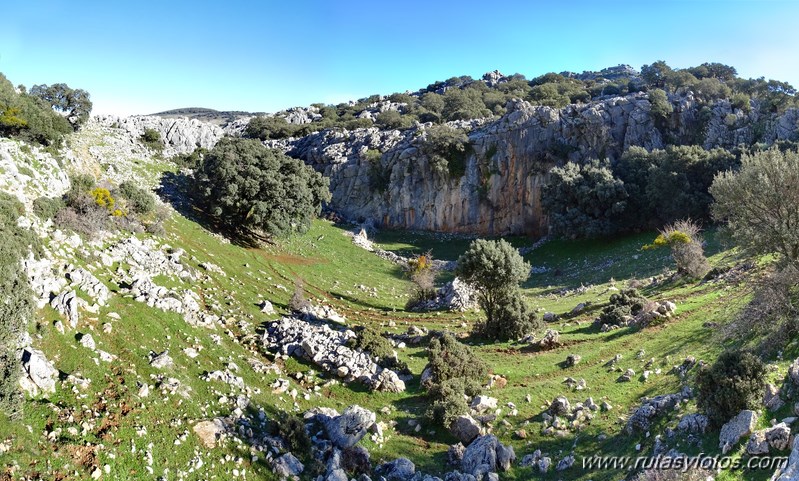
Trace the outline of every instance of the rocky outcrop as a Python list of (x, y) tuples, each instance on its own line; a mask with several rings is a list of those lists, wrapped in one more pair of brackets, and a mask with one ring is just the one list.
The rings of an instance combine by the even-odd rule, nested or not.
[(180, 118), (173, 119), (154, 116), (133, 116), (127, 117), (105, 116), (98, 118), (99, 123), (105, 126), (119, 128), (136, 140), (144, 134), (145, 129), (153, 129), (159, 133), (165, 145), (164, 154), (168, 157), (178, 154), (191, 153), (197, 148), (211, 149), (225, 134), (222, 128), (214, 124), (202, 122), (196, 119)]
[(467, 474), (470, 474), (481, 480), (484, 474), (497, 472), (498, 470), (505, 471), (509, 469), (516, 457), (512, 446), (506, 446), (499, 442), (495, 435), (484, 435), (476, 439), (466, 448), (461, 465), (462, 471)]
[(405, 384), (394, 371), (381, 368), (368, 353), (348, 347), (348, 341), (355, 337), (355, 332), (334, 330), (329, 325), (322, 323), (314, 323), (293, 317), (285, 317), (270, 323), (262, 337), (264, 348), (307, 360), (347, 381), (360, 381), (374, 390), (393, 392), (401, 392), (405, 390)]
[[(349, 219), (369, 219), (379, 225), (398, 228), (499, 235), (510, 234), (545, 235), (547, 221), (541, 209), (540, 196), (550, 167), (567, 160), (582, 161), (592, 158), (618, 159), (629, 146), (641, 146), (648, 149), (662, 148), (667, 144), (663, 131), (679, 143), (696, 143), (706, 148), (726, 147), (791, 138), (796, 131), (797, 110), (790, 110), (778, 117), (765, 117), (755, 109), (747, 113), (733, 107), (728, 100), (719, 100), (709, 105), (696, 99), (692, 93), (670, 99), (675, 110), (663, 130), (654, 124), (647, 93), (636, 93), (621, 97), (606, 98), (586, 104), (570, 105), (560, 109), (535, 105), (519, 100), (509, 102), (506, 115), (497, 120), (452, 124), (469, 130), (471, 148), (462, 177), (452, 178), (436, 174), (419, 147), (425, 140), (425, 126), (402, 131), (371, 128), (351, 131), (327, 130), (297, 139), (267, 141), (268, 146), (281, 149), (303, 160), (331, 179), (332, 208)], [(370, 188), (370, 178), (376, 173), (388, 180), (385, 190)], [(383, 155), (377, 164), (367, 159), (366, 151), (380, 151)]]

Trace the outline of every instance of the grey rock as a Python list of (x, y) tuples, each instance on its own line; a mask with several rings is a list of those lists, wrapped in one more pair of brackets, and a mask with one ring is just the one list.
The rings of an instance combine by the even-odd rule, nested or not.
[(733, 418), (729, 422), (722, 426), (719, 437), (719, 447), (722, 451), (722, 454), (727, 454), (730, 450), (742, 437), (750, 435), (757, 421), (757, 413), (750, 410), (744, 410)]
[(392, 461), (382, 464), (375, 469), (375, 472), (386, 479), (386, 481), (408, 481), (413, 477), (416, 471), (414, 463), (406, 458), (399, 458)]
[(454, 419), (449, 428), (451, 434), (464, 445), (469, 445), (473, 440), (479, 436), (481, 429), (479, 422), (477, 421), (469, 415), (461, 415)]
[(769, 450), (769, 444), (766, 438), (764, 431), (757, 431), (759, 432), (752, 433), (747, 444), (746, 448), (746, 452), (751, 455), (757, 455), (768, 454)]
[(93, 351), (96, 349), (96, 344), (91, 334), (88, 333), (80, 335), (79, 341), (82, 346), (89, 349)]
[(709, 420), (705, 415), (697, 413), (691, 413), (683, 416), (677, 426), (677, 430), (682, 432), (702, 434), (707, 430)]
[(150, 365), (156, 368), (161, 369), (171, 368), (174, 367), (174, 362), (169, 354), (168, 349), (164, 351), (156, 354), (151, 352), (150, 357)]
[(765, 437), (770, 447), (776, 450), (781, 451), (787, 449), (790, 441), (791, 433), (790, 427), (784, 423), (780, 423), (765, 430)]
[(298, 476), (304, 471), (304, 465), (291, 453), (285, 453), (273, 461), (272, 468), (274, 473), (283, 478)]
[(334, 445), (340, 448), (347, 448), (355, 445), (364, 437), (371, 425), (375, 423), (376, 417), (374, 413), (359, 406), (354, 405), (349, 407), (340, 415), (330, 419), (325, 425), (327, 435)]
[(54, 366), (45, 356), (43, 352), (30, 347), (26, 347), (21, 350), (21, 363), (23, 371), (23, 375), (20, 380), (21, 387), (31, 396), (36, 396), (41, 392), (47, 394), (51, 394), (55, 392), (58, 375), (58, 371)]
[(499, 469), (507, 469), (515, 459), (515, 455), (512, 449), (501, 444), (495, 436), (491, 435), (485, 435), (477, 438), (466, 448), (461, 465), (462, 470), (466, 473), (479, 477), (477, 473), (482, 473), (495, 472)]
[(53, 308), (67, 318), (68, 324), (72, 330), (76, 328), (79, 320), (78, 305), (78, 299), (75, 290), (64, 291), (52, 299), (50, 303)]

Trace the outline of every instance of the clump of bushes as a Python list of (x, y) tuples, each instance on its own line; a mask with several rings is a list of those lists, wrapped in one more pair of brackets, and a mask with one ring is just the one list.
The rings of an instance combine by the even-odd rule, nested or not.
[(444, 125), (435, 125), (427, 129), (420, 145), (421, 151), (427, 156), (430, 165), (434, 172), (442, 176), (450, 176), (454, 178), (462, 177), (466, 170), (466, 161), (472, 149), (468, 136), (461, 130)]
[(743, 410), (750, 409), (756, 409), (762, 398), (765, 367), (761, 359), (748, 351), (730, 350), (721, 354), (716, 362), (711, 366), (705, 366), (699, 372), (696, 379), (697, 391), (697, 402), (699, 407), (708, 417), (712, 425), (719, 427)]
[(301, 457), (310, 453), (312, 445), (311, 440), (307, 433), (303, 419), (296, 415), (282, 411), (272, 419), (268, 426), (269, 435), (278, 436), (282, 438), (286, 444), (287, 450)]
[(93, 177), (86, 175), (71, 176), (71, 188), (62, 199), (39, 198), (34, 203), (34, 210), (43, 218), (52, 218), (56, 225), (89, 237), (104, 229), (114, 228), (134, 232), (141, 232), (145, 230), (151, 234), (162, 235), (164, 231), (163, 222), (168, 216), (168, 210), (155, 208), (155, 200), (152, 194), (130, 182), (124, 182), (116, 189), (97, 186)]
[(642, 311), (648, 302), (646, 298), (640, 294), (637, 289), (630, 288), (611, 295), (609, 301), (609, 305), (604, 308), (599, 318), (600, 324), (617, 325), (623, 325), (627, 317), (638, 315)]
[(377, 359), (377, 364), (384, 368), (391, 369), (397, 371), (407, 371), (407, 365), (398, 359), (395, 351), (391, 343), (376, 329), (370, 326), (362, 326), (355, 329), (356, 337), (350, 340), (349, 345), (353, 348), (368, 352)]
[(43, 220), (46, 220), (54, 218), (58, 212), (66, 206), (63, 199), (59, 198), (39, 197), (33, 201), (33, 211), (37, 216)]
[(32, 251), (38, 254), (40, 246), (38, 238), (32, 231), (20, 228), (17, 224), (17, 219), (25, 213), (24, 207), (15, 197), (0, 191), (0, 295), (4, 301), (0, 303), (0, 410), (12, 416), (18, 412), (21, 400), (18, 385), (20, 374), (20, 365), (16, 349), (20, 337), (34, 313), (33, 294), (26, 276), (19, 263)]
[(644, 246), (644, 250), (666, 246), (670, 248), (672, 257), (676, 264), (678, 273), (697, 279), (701, 278), (709, 272), (710, 266), (704, 254), (699, 225), (691, 220), (682, 220), (668, 225), (659, 231), (659, 234), (652, 244)]
[(190, 153), (182, 154), (178, 154), (171, 158), (170, 160), (178, 166), (182, 168), (194, 169), (201, 165), (203, 158), (208, 152), (206, 148), (199, 147)]
[(427, 374), (423, 381), (423, 387), (427, 390), (430, 404), (426, 414), (431, 420), (444, 427), (448, 427), (454, 418), (468, 412), (466, 397), (471, 397), (479, 395), (488, 373), (487, 367), (483, 361), (475, 355), (469, 347), (459, 342), (451, 335), (446, 333), (441, 336), (433, 339), (429, 347), (429, 364), (425, 370)]
[(163, 150), (164, 144), (160, 132), (154, 129), (150, 128), (145, 128), (143, 133), (140, 137), (141, 142), (150, 149), (159, 152)]

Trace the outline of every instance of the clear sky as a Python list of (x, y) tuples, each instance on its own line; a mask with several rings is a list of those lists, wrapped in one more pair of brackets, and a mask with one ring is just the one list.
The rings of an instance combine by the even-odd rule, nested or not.
[(273, 111), (314, 102), (335, 103), (379, 93), (413, 90), (456, 75), (480, 76), (490, 70), (524, 74), (529, 78), (548, 72), (593, 70), (624, 63), (636, 67), (661, 59), (673, 67), (688, 67), (712, 60), (735, 66), (741, 76), (774, 78), (799, 86), (799, 1), (791, 0), (548, 1), (482, 0), (435, 1), (259, 0), (161, 0), (0, 0), (0, 70), (15, 84), (64, 83), (90, 91), (96, 113), (143, 114), (181, 107), (206, 107), (221, 110)]

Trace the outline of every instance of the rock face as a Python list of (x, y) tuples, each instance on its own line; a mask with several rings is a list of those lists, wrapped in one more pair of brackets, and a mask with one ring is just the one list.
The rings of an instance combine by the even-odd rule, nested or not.
[(368, 353), (347, 347), (347, 341), (356, 335), (351, 331), (340, 331), (332, 329), (326, 324), (312, 323), (293, 317), (284, 317), (269, 324), (262, 338), (263, 344), (267, 349), (307, 360), (330, 372), (335, 373), (340, 377), (349, 381), (357, 380), (376, 390), (392, 392), (401, 392), (405, 390), (405, 384), (395, 372), (381, 368)]
[(792, 445), (792, 450), (786, 466), (782, 469), (778, 469), (771, 478), (771, 481), (795, 481), (799, 480), (799, 436), (795, 436)]
[(288, 478), (298, 476), (304, 471), (304, 465), (291, 453), (286, 453), (274, 460), (272, 467), (273, 472), (279, 476), (284, 478)]
[(210, 149), (225, 135), (223, 129), (213, 124), (201, 122), (195, 119), (182, 118), (170, 119), (154, 116), (139, 116), (123, 117), (107, 116), (98, 118), (100, 123), (107, 126), (115, 126), (128, 132), (132, 137), (137, 138), (144, 134), (145, 129), (152, 129), (159, 132), (165, 145), (164, 154), (168, 157), (178, 154), (192, 153), (198, 147)]
[(23, 375), (19, 382), (21, 386), (30, 396), (37, 396), (40, 392), (45, 393), (54, 393), (58, 376), (58, 372), (50, 361), (47, 360), (44, 354), (40, 351), (27, 346), (21, 352), (21, 362), (23, 370)]
[[(373, 128), (350, 131), (328, 130), (297, 139), (268, 141), (266, 145), (281, 149), (304, 161), (331, 179), (332, 208), (349, 219), (368, 219), (386, 227), (495, 235), (518, 234), (544, 235), (547, 221), (541, 209), (540, 196), (549, 168), (565, 160), (583, 161), (592, 158), (618, 159), (624, 150), (633, 145), (648, 149), (663, 148), (666, 142), (653, 120), (647, 93), (637, 93), (557, 109), (515, 100), (508, 103), (506, 116), (494, 121), (453, 122), (453, 126), (474, 129), (468, 134), (472, 150), (465, 163), (465, 174), (458, 178), (436, 175), (420, 148), (426, 136), (425, 128), (383, 131)], [(697, 143), (705, 147), (733, 147), (742, 142), (749, 144), (756, 139), (755, 124), (759, 121), (767, 125), (761, 140), (787, 139), (796, 131), (796, 112), (792, 109), (776, 118), (763, 118), (754, 110), (748, 114), (733, 108), (728, 100), (717, 101), (701, 114), (703, 103), (690, 94), (672, 98), (674, 113), (669, 120), (669, 134), (681, 143)], [(376, 167), (389, 181), (384, 192), (370, 188), (369, 180)], [(366, 157), (367, 150), (382, 152), (382, 157), (375, 167)], [(729, 126), (725, 120), (732, 114), (737, 121)]]
[(416, 472), (414, 463), (406, 458), (399, 458), (392, 461), (382, 464), (375, 469), (376, 473), (386, 479), (386, 481), (406, 481), (412, 478)]
[(335, 446), (342, 448), (348, 448), (353, 446), (359, 442), (365, 435), (370, 427), (375, 423), (376, 417), (374, 413), (356, 405), (348, 407), (341, 415), (329, 419), (325, 425), (325, 428), (328, 436)]
[(757, 421), (757, 413), (750, 410), (744, 410), (732, 419), (722, 427), (719, 436), (719, 447), (722, 451), (722, 454), (726, 454), (738, 442), (740, 438), (750, 435)]

